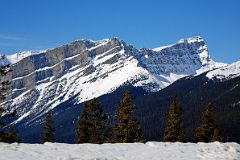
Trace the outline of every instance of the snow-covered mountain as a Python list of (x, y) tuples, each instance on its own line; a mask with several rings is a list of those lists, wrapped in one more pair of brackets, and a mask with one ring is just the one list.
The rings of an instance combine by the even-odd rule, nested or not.
[(78, 103), (112, 92), (121, 86), (128, 84), (138, 87), (142, 87), (146, 92), (153, 92), (161, 90), (178, 79), (186, 76), (198, 74), (221, 67), (225, 67), (227, 64), (217, 63), (210, 58), (207, 47), (204, 41), (201, 37), (197, 36), (192, 38), (182, 39), (175, 44), (163, 47), (152, 49), (145, 49), (147, 48), (138, 49), (117, 38), (100, 40), (101, 41), (83, 40), (78, 40), (70, 44), (43, 51), (30, 51), (18, 53), (13, 55), (7, 56), (5, 60), (12, 64), (12, 71), (10, 76), (12, 81), (12, 95), (3, 105), (5, 108), (16, 109), (20, 117), (17, 121), (18, 122), (27, 117), (32, 117), (33, 120), (67, 100), (74, 97)]

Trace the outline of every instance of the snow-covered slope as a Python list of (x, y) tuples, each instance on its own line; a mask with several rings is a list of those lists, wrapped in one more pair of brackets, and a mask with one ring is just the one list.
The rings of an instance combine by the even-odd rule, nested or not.
[(209, 79), (213, 79), (215, 78), (221, 80), (226, 80), (240, 76), (240, 61), (234, 63), (233, 64), (227, 65), (223, 67), (221, 67), (219, 68), (208, 72), (206, 75)]
[(34, 144), (10, 144), (0, 143), (0, 160), (54, 160), (71, 160), (75, 159), (82, 160), (151, 160), (208, 160), (240, 160), (240, 145), (236, 143), (221, 143), (217, 142), (213, 143), (172, 143), (150, 142), (144, 143), (135, 143), (129, 144), (125, 143), (119, 144), (104, 144), (100, 145), (96, 144), (70, 144), (56, 143)]
[(121, 40), (117, 38), (100, 40), (101, 41), (83, 40), (78, 40), (70, 44), (62, 46), (57, 48), (44, 51), (27, 52), (23, 52), (13, 55), (7, 56), (7, 60), (12, 63), (13, 70), (11, 74), (12, 82), (12, 97), (5, 102), (3, 106), (10, 109), (16, 109), (20, 117), (16, 122), (20, 121), (27, 117), (33, 120), (67, 100), (74, 97), (78, 103), (112, 92), (122, 85), (129, 84), (133, 86), (141, 87), (148, 92), (153, 92), (161, 90), (178, 79), (185, 76), (197, 74), (225, 65), (215, 62), (210, 58), (206, 44), (200, 36), (179, 40), (176, 44), (156, 49), (137, 49)]

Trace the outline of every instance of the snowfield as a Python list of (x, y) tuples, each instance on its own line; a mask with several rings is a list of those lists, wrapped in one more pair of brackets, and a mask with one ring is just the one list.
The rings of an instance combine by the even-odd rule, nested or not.
[(50, 160), (48, 159), (57, 160), (240, 160), (240, 145), (236, 143), (221, 143), (217, 142), (211, 143), (174, 143), (152, 142), (148, 142), (144, 144), (142, 143), (134, 143), (130, 144), (124, 143), (120, 144), (104, 144), (100, 145), (94, 144), (68, 144), (56, 143), (34, 144), (18, 144), (16, 143), (12, 144), (0, 143), (0, 160), (18, 160), (22, 159), (27, 160)]

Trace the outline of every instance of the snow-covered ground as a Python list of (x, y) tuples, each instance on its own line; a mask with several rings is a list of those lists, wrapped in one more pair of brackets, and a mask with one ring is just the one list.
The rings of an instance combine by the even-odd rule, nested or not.
[(193, 144), (195, 143), (174, 143), (152, 142), (148, 142), (144, 144), (142, 143), (123, 144), (104, 144), (100, 145), (94, 144), (64, 144), (56, 143), (34, 144), (10, 144), (0, 143), (0, 160), (17, 160), (21, 159), (28, 160), (46, 160), (50, 159), (55, 160), (240, 160), (240, 145), (236, 143), (201, 143)]

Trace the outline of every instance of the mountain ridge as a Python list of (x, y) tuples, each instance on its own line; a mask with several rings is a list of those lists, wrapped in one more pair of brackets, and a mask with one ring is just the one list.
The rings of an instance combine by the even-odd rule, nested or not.
[(51, 49), (38, 52), (23, 52), (23, 54), (17, 54), (14, 56), (6, 56), (14, 59), (9, 62), (14, 62), (12, 65), (13, 71), (10, 76), (13, 82), (12, 89), (12, 98), (10, 98), (4, 103), (4, 107), (12, 110), (16, 109), (21, 117), (15, 122), (19, 122), (27, 117), (35, 118), (44, 114), (65, 101), (73, 97), (77, 97), (77, 103), (81, 103), (96, 97), (111, 93), (119, 87), (128, 84), (138, 87), (142, 87), (146, 92), (155, 92), (160, 90), (171, 84), (178, 79), (190, 75), (199, 74), (206, 71), (225, 66), (225, 64), (215, 63), (209, 56), (208, 50), (204, 40), (198, 36), (193, 38), (181, 39), (175, 44), (165, 47), (160, 50), (149, 49), (145, 48), (138, 49), (117, 38), (107, 39), (97, 41), (87, 40), (78, 40), (66, 45)]

